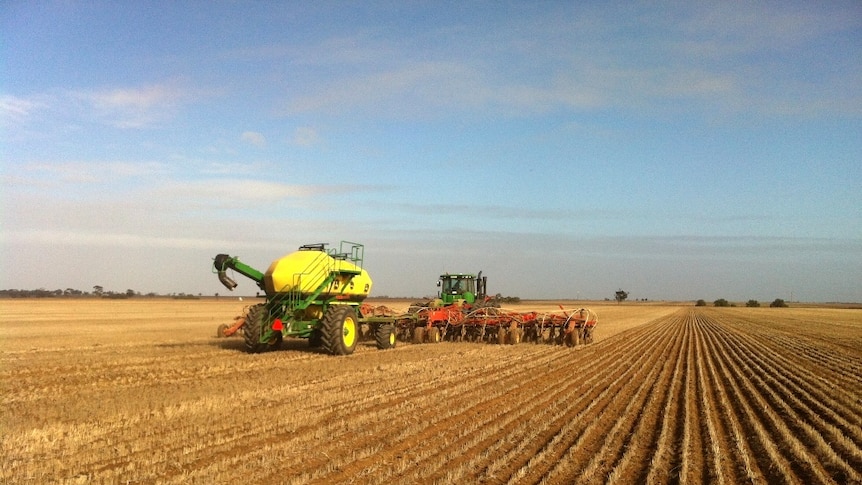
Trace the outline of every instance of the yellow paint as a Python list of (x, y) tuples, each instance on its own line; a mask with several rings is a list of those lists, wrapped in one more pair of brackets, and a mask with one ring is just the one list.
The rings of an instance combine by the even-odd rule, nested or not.
[(356, 342), (357, 334), (356, 323), (352, 317), (347, 317), (343, 323), (343, 340), (345, 347), (349, 348), (353, 346)]
[(371, 289), (372, 281), (367, 272), (348, 261), (334, 259), (325, 252), (317, 251), (295, 251), (273, 262), (264, 274), (264, 283), (267, 294), (283, 293), (297, 290), (304, 295), (314, 292), (324, 281), (332, 271), (362, 271), (350, 279), (350, 275), (341, 275), (320, 295), (324, 297), (344, 295), (346, 299), (353, 301), (361, 301), (367, 297)]

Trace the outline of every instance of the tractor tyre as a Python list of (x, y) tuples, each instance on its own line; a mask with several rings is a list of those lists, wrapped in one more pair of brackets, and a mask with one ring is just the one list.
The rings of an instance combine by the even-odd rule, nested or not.
[(498, 328), (497, 335), (497, 344), (502, 345), (506, 344), (507, 338), (507, 332), (505, 328)]
[(264, 304), (259, 304), (251, 306), (246, 314), (244, 325), (242, 327), (246, 350), (250, 353), (259, 353), (268, 349), (269, 345), (260, 341), (263, 333), (267, 315), (268, 314)]
[(324, 316), (321, 327), (323, 348), (332, 355), (349, 355), (353, 353), (359, 336), (359, 330), (355, 311), (351, 306), (345, 305), (334, 305), (329, 307)]
[(225, 331), (229, 328), (228, 325), (224, 324), (220, 324), (217, 330), (217, 335), (215, 335), (219, 338), (225, 338), (226, 336)]
[(566, 335), (566, 345), (570, 347), (576, 347), (579, 343), (580, 329), (576, 328)]
[(437, 327), (431, 327), (428, 331), (428, 342), (431, 343), (439, 343), (441, 340), (440, 329)]
[(395, 326), (392, 324), (378, 324), (374, 330), (376, 345), (378, 349), (382, 350), (394, 348), (396, 344), (396, 337)]
[(420, 326), (415, 326), (413, 332), (412, 343), (416, 344), (420, 344), (424, 342), (425, 332), (425, 328)]
[(516, 345), (520, 343), (522, 339), (522, 330), (519, 328), (514, 328), (509, 330), (508, 335), (508, 343), (512, 345)]
[(319, 329), (314, 329), (310, 335), (308, 340), (310, 348), (320, 348), (323, 344), (322, 331)]

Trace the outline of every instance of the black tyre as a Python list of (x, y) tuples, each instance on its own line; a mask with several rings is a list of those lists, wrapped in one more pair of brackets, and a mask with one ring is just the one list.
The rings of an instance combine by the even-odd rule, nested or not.
[(571, 332), (566, 335), (566, 345), (570, 347), (575, 347), (579, 344), (580, 328), (574, 328)]
[(376, 344), (378, 349), (383, 350), (393, 348), (396, 346), (396, 337), (395, 326), (391, 324), (378, 324), (374, 331)]
[(270, 345), (260, 341), (267, 321), (268, 314), (264, 304), (259, 304), (250, 307), (246, 315), (243, 327), (242, 326), (246, 350), (251, 353), (258, 353), (269, 349)]
[(507, 341), (507, 332), (505, 328), (498, 328), (497, 333), (497, 343), (501, 345), (504, 345)]
[(322, 333), (322, 340), (323, 348), (329, 353), (333, 355), (347, 355), (352, 354), (359, 338), (359, 326), (356, 320), (356, 315), (354, 310), (351, 306), (343, 305), (333, 305), (327, 310), (324, 316), (321, 329)]
[(322, 331), (319, 329), (314, 329), (309, 337), (309, 346), (312, 348), (320, 348), (323, 344)]
[(511, 328), (508, 333), (508, 343), (512, 345), (518, 345), (522, 340), (522, 330), (519, 328)]
[(425, 328), (420, 326), (416, 326), (413, 331), (413, 338), (412, 342), (415, 344), (420, 344), (424, 342), (425, 334)]

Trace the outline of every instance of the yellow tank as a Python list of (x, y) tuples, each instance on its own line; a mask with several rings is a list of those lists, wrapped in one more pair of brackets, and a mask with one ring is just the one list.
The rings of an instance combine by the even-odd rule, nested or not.
[(300, 250), (289, 254), (273, 262), (264, 274), (264, 282), (266, 293), (270, 295), (295, 291), (305, 295), (312, 293), (318, 288), (333, 271), (343, 272), (321, 293), (321, 297), (332, 297), (341, 295), (343, 300), (356, 301), (362, 301), (367, 297), (371, 289), (372, 281), (367, 272), (347, 260), (333, 258), (324, 251), (310, 250)]

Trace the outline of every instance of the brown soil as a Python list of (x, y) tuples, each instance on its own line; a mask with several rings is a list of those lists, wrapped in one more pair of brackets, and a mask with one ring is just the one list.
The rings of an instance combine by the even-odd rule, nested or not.
[[(217, 325), (231, 322), (248, 301), (119, 300), (0, 300), (0, 400), (0, 453), (3, 457), (0, 482), (67, 483), (113, 482), (204, 483), (723, 483), (860, 483), (862, 476), (862, 310), (813, 308), (794, 309), (700, 308), (679, 305), (585, 304), (600, 315), (594, 344), (572, 348), (536, 344), (500, 345), (449, 342), (416, 345), (400, 342), (393, 350), (377, 351), (373, 342), (361, 343), (352, 356), (333, 358), (299, 340), (288, 340), (281, 351), (252, 355), (243, 352), (242, 338), (215, 338)], [(516, 310), (555, 310), (554, 302), (517, 304)]]

